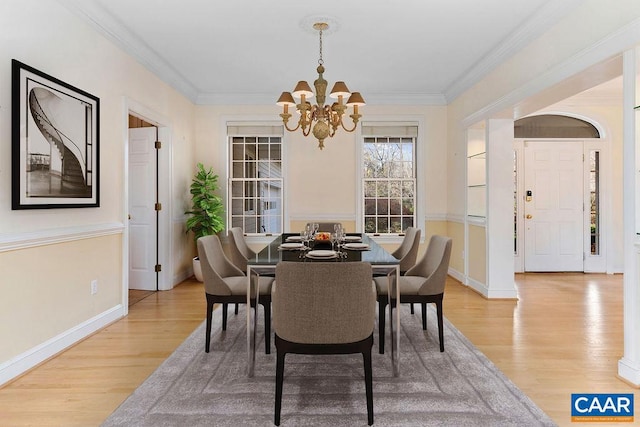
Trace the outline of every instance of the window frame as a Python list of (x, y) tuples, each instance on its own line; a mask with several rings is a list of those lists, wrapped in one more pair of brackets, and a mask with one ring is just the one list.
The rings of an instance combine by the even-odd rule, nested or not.
[[(280, 197), (281, 205), (279, 215), (279, 225), (280, 231), (250, 232), (245, 232), (246, 235), (253, 240), (263, 237), (270, 237), (282, 233), (284, 229), (286, 221), (286, 205), (287, 201), (286, 184), (286, 171), (285, 134), (281, 123), (267, 122), (255, 122), (251, 121), (243, 122), (234, 121), (232, 122), (226, 121), (224, 124), (225, 146), (225, 160), (227, 172), (227, 182), (225, 199), (227, 208), (226, 223), (227, 231), (233, 226), (232, 218), (238, 216), (233, 214), (232, 204), (233, 196), (232, 188), (233, 182), (244, 181), (243, 188), (249, 182), (254, 182), (259, 183), (259, 177), (252, 177), (249, 181), (245, 178), (233, 178), (233, 139), (238, 137), (245, 138), (256, 138), (256, 145), (259, 138), (280, 138), (280, 178), (267, 178), (268, 181), (279, 181), (281, 190)], [(280, 133), (255, 132), (254, 129), (262, 127), (280, 128)], [(237, 131), (232, 134), (228, 129), (232, 127), (239, 129), (246, 128), (247, 132)], [(243, 171), (246, 171), (246, 159), (243, 163)], [(247, 202), (246, 198), (243, 203)]]
[[(364, 167), (363, 162), (365, 137), (375, 136), (384, 137), (380, 135), (368, 135), (363, 132), (363, 127), (369, 126), (392, 127), (402, 127), (413, 126), (417, 128), (417, 134), (415, 138), (413, 154), (415, 187), (414, 192), (414, 227), (424, 229), (424, 222), (425, 184), (425, 162), (422, 147), (424, 147), (425, 130), (424, 117), (420, 116), (394, 116), (379, 120), (365, 120), (356, 130), (356, 157), (357, 165), (355, 173), (356, 187), (356, 230), (363, 233), (365, 229), (364, 211)], [(402, 242), (404, 233), (400, 233), (366, 233), (371, 237), (383, 244), (388, 243), (393, 244)], [(405, 137), (408, 135), (385, 135), (389, 137)]]

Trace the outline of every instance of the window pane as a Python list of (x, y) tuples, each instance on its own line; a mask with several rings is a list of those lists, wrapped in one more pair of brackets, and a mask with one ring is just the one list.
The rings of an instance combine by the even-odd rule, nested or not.
[(376, 204), (377, 205), (376, 212), (379, 215), (387, 215), (388, 213), (388, 200), (386, 199), (377, 199)]
[(379, 233), (388, 233), (389, 231), (388, 222), (388, 218), (386, 217), (378, 217), (376, 222), (377, 224), (376, 232)]
[(394, 216), (390, 217), (390, 228), (389, 232), (394, 233), (400, 233), (403, 231), (402, 226), (402, 221), (401, 217), (392, 217)]
[(376, 203), (375, 199), (367, 198), (365, 200), (364, 207), (364, 211), (365, 215), (375, 215), (376, 211)]
[(387, 181), (378, 181), (377, 184), (377, 197), (388, 197), (389, 195), (389, 182)]
[(365, 198), (370, 197), (375, 197), (376, 195), (376, 182), (374, 181), (365, 181), (364, 184), (364, 196)]

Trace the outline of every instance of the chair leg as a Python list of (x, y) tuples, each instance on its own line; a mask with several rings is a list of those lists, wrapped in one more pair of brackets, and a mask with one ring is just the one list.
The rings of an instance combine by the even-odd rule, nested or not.
[(265, 330), (265, 354), (270, 354), (270, 349), (271, 327), (271, 305), (269, 301), (263, 305), (264, 310)]
[(425, 330), (427, 329), (427, 320), (426, 303), (421, 303), (422, 317), (422, 329)]
[(236, 315), (238, 314), (238, 310), (239, 304), (237, 303), (235, 303), (235, 307), (234, 314)]
[(414, 307), (413, 303), (410, 303), (410, 312), (413, 316), (414, 312)]
[(440, 346), (440, 352), (444, 352), (444, 347), (443, 326), (443, 314), (442, 299), (436, 302), (437, 313), (438, 325), (439, 340)]
[(227, 319), (228, 307), (228, 303), (223, 303), (223, 311), (222, 326), (222, 330), (225, 331), (226, 331), (227, 327)]
[(386, 298), (383, 294), (380, 298), (378, 302), (378, 312), (379, 334), (379, 341), (378, 345), (379, 349), (379, 354), (384, 354), (385, 336), (385, 324), (386, 320), (385, 318), (386, 312), (386, 307), (387, 303)]
[(364, 366), (365, 382), (366, 396), (367, 406), (368, 424), (369, 426), (373, 425), (374, 421), (373, 402), (372, 379), (372, 362), (371, 347), (368, 352), (366, 351), (362, 353), (363, 355)]
[(274, 417), (274, 425), (279, 426), (280, 424), (281, 406), (283, 387), (283, 381), (284, 365), (285, 357), (286, 353), (277, 350), (276, 380), (275, 406)]
[(205, 353), (209, 353), (210, 349), (211, 332), (212, 326), (212, 315), (213, 307), (214, 303), (212, 299), (207, 296), (207, 302), (206, 325), (205, 348)]

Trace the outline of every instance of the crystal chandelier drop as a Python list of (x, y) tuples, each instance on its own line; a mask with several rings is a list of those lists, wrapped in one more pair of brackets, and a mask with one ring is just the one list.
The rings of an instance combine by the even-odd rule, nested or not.
[[(330, 27), (326, 22), (314, 23), (313, 28), (319, 32), (319, 57), (317, 70), (319, 78), (314, 81), (316, 104), (312, 105), (308, 100), (314, 97), (314, 93), (306, 81), (299, 81), (293, 92), (283, 92), (277, 102), (284, 109), (280, 115), (287, 130), (293, 132), (301, 129), (304, 136), (308, 136), (311, 131), (316, 139), (317, 137), (321, 151), (324, 147), (324, 140), (328, 137), (333, 137), (340, 126), (347, 132), (352, 132), (356, 129), (358, 121), (362, 117), (358, 110), (360, 106), (366, 105), (359, 91), (351, 93), (344, 82), (338, 80), (334, 85), (329, 96), (338, 100), (330, 105), (325, 105), (327, 82), (323, 77), (324, 70), (322, 52), (322, 33)], [(295, 107), (300, 116), (296, 128), (290, 128), (288, 124), (290, 118), (289, 107)], [(343, 117), (348, 107), (353, 107), (353, 113), (349, 115), (353, 124), (353, 128), (347, 128), (343, 121)], [(298, 103), (294, 102), (294, 98), (299, 99)]]

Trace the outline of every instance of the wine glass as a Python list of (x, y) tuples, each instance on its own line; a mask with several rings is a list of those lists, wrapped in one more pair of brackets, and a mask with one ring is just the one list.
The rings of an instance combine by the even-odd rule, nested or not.
[(313, 226), (313, 235), (315, 236), (319, 230), (319, 225), (318, 223), (314, 223)]
[(339, 241), (339, 234), (336, 232), (332, 233), (331, 233), (330, 237), (332, 245), (332, 250), (336, 251), (336, 245)]

